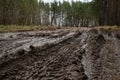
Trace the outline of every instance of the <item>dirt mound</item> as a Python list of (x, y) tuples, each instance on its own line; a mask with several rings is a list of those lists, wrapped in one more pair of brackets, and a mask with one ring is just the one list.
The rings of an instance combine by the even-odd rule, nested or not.
[[(2, 62), (0, 65), (0, 80), (120, 80), (120, 49), (120, 42), (118, 34), (120, 32), (110, 32), (102, 30), (91, 29), (91, 30), (80, 31), (78, 30), (74, 32), (66, 31), (68, 32), (62, 31), (64, 32), (55, 32), (46, 37), (45, 35), (44, 37), (46, 42), (42, 45), (37, 43), (42, 42), (39, 38), (40, 38), (40, 36), (36, 36), (37, 38), (33, 35), (36, 40), (32, 42), (27, 41), (29, 42), (23, 43), (25, 47), (25, 44), (29, 45), (29, 50), (24, 49), (24, 47), (22, 47), (19, 49), (17, 49), (17, 53), (13, 55), (18, 57), (16, 57), (7, 59), (7, 57), (3, 57), (5, 58), (0, 60)], [(29, 37), (32, 38), (28, 35), (27, 38)], [(49, 41), (52, 39), (51, 43)], [(2, 41), (1, 44), (3, 43)]]

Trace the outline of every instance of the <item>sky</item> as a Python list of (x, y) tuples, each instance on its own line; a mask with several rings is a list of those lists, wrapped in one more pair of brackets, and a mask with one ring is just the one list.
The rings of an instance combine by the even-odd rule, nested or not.
[[(72, 0), (75, 1), (80, 1), (84, 2), (89, 1), (89, 2), (93, 0)], [(53, 2), (54, 0), (42, 0), (45, 2)], [(63, 0), (56, 0), (57, 1), (61, 1), (62, 3)], [(65, 0), (66, 1), (73, 1), (71, 0)]]

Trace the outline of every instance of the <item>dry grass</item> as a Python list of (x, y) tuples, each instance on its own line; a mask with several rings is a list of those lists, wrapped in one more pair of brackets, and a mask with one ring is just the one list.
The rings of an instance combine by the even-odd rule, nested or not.
[(116, 26), (97, 26), (99, 27), (95, 27), (95, 29), (101, 29), (113, 31), (117, 31), (120, 30), (120, 27)]
[(0, 32), (11, 32), (24, 31), (28, 31), (41, 30), (55, 30), (56, 28), (55, 27), (45, 26), (25, 26), (11, 25), (0, 25)]
[[(25, 26), (11, 25), (0, 25), (0, 32), (16, 32), (21, 31), (19, 32), (24, 31), (30, 31), (43, 30), (51, 30), (62, 29), (64, 29), (62, 30), (67, 29), (71, 31), (82, 30), (86, 30), (89, 28), (85, 27), (61, 27), (59, 28), (51, 26)], [(97, 26), (99, 27), (94, 27), (94, 29), (100, 29), (112, 31), (116, 31), (120, 30), (120, 27), (116, 26)]]

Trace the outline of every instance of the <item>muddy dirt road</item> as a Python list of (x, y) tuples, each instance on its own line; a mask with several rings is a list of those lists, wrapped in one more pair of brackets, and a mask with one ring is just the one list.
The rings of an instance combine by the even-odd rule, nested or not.
[(91, 29), (80, 30), (78, 29), (63, 29), (57, 29), (59, 30), (49, 31), (36, 31), (26, 32), (6, 33), (1, 33), (0, 36), (0, 80), (120, 80), (120, 32), (118, 31), (113, 31), (105, 30), (99, 29), (101, 30)]

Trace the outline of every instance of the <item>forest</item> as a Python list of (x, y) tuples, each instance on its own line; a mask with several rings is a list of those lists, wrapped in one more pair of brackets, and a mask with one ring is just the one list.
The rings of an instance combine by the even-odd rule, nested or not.
[(119, 6), (120, 0), (93, 0), (90, 2), (73, 1), (69, 2), (69, 1), (58, 2), (55, 0), (54, 1), (54, 2), (49, 3), (45, 3), (44, 0), (0, 0), (0, 25), (33, 25), (50, 26), (72, 26), (79, 27), (98, 26), (102, 25), (101, 26), (109, 25), (112, 26), (116, 25), (120, 25), (120, 4)]

